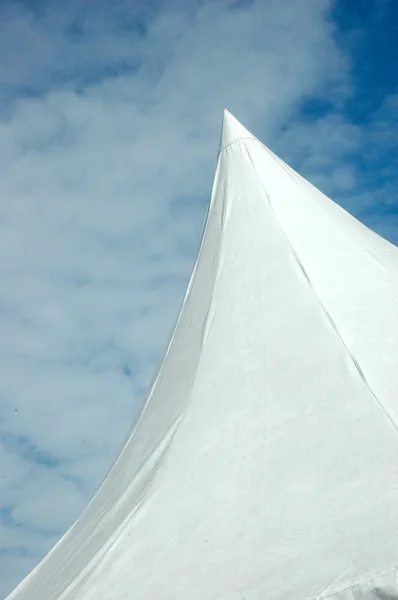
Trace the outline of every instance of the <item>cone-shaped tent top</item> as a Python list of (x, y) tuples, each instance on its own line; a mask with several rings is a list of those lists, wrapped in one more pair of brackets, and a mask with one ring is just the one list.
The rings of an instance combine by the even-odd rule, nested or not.
[(224, 111), (220, 147), (220, 152), (221, 152), (236, 141), (243, 140), (256, 139), (232, 114), (226, 109)]
[(198, 258), (169, 348), (141, 416), (109, 474), (80, 519), (10, 597), (14, 600), (264, 600), (312, 599), (330, 596), (336, 599), (397, 597), (398, 525), (398, 250), (347, 214), (274, 155), (226, 112), (211, 202)]

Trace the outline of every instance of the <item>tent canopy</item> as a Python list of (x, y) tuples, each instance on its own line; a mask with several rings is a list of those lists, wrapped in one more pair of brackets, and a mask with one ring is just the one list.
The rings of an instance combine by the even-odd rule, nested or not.
[(12, 600), (306, 600), (330, 596), (343, 599), (397, 596), (398, 523), (398, 249), (366, 228), (296, 173), (225, 111), (220, 149), (210, 205), (198, 258), (168, 350), (139, 420), (100, 489), (79, 520), (8, 599)]

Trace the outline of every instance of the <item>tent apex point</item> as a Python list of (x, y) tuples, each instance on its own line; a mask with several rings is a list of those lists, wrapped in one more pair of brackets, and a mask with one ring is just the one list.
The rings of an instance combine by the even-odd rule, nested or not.
[(220, 152), (233, 143), (242, 139), (256, 139), (254, 135), (249, 132), (232, 114), (229, 110), (225, 109), (224, 108), (223, 117), (222, 133), (221, 135)]

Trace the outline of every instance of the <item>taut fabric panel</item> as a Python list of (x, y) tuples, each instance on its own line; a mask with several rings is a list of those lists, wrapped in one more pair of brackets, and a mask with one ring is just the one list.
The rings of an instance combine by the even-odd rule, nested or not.
[(171, 342), (142, 414), (104, 482), (83, 515), (43, 561), (11, 595), (8, 600), (260, 600), (397, 598), (398, 524), (398, 317), (398, 249), (368, 230), (303, 179), (264, 146), (226, 111), (213, 191), (199, 255)]

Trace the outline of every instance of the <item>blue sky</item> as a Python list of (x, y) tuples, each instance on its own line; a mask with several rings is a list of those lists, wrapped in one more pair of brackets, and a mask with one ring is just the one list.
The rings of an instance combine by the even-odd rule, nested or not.
[(0, 7), (0, 192), (0, 370), (0, 598), (10, 591), (50, 548), (84, 508), (110, 465), (139, 409), (171, 331), (195, 257), (212, 182), (223, 108), (227, 107), (264, 142), (340, 204), (394, 243), (398, 242), (398, 160), (396, 127), (398, 116), (398, 4), (393, 0), (262, 0), (256, 1), (153, 0), (142, 13), (142, 1), (73, 1), (67, 2), (1, 2)]

